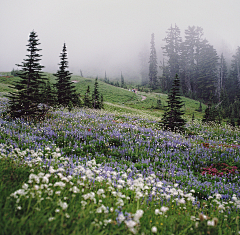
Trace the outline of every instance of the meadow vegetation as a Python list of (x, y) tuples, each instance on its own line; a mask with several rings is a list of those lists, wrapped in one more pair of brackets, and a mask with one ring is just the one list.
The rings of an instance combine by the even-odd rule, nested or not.
[[(159, 93), (152, 93), (137, 91), (137, 93), (132, 92), (130, 88), (126, 89), (116, 87), (99, 80), (99, 90), (100, 94), (103, 94), (104, 102), (108, 102), (107, 103), (104, 108), (109, 111), (115, 110), (122, 113), (132, 113), (136, 112), (140, 114), (141, 113), (146, 113), (156, 119), (162, 117), (164, 112), (164, 108), (167, 104), (167, 94)], [(184, 118), (190, 121), (194, 112), (195, 119), (200, 120), (203, 118), (204, 112), (206, 105), (202, 104), (202, 112), (198, 111), (200, 103), (198, 101), (190, 99), (186, 97), (180, 97), (185, 104), (183, 109), (185, 113)], [(76, 75), (72, 75), (71, 79), (74, 83), (76, 87), (77, 93), (80, 93), (82, 100), (86, 92), (89, 85), (91, 93), (94, 88), (95, 78), (84, 78)], [(17, 77), (12, 77), (8, 78), (4, 77), (0, 77), (0, 92), (8, 92), (13, 91), (10, 86), (20, 78)], [(50, 83), (55, 84), (56, 82), (56, 77), (49, 73), (42, 73), (49, 79)], [(159, 107), (157, 103), (158, 98), (161, 100), (161, 106)], [(10, 73), (1, 73), (4, 75), (10, 75)], [(147, 98), (143, 101), (143, 96)]]
[[(124, 105), (118, 101), (105, 103), (106, 110), (94, 110), (83, 108), (74, 109), (70, 112), (63, 109), (52, 110), (44, 120), (38, 123), (27, 122), (23, 119), (9, 120), (3, 115), (6, 108), (7, 99), (1, 98), (0, 139), (0, 166), (1, 188), (0, 205), (0, 230), (2, 234), (190, 234), (239, 234), (240, 190), (240, 130), (226, 125), (222, 126), (218, 124), (206, 125), (197, 120), (187, 123), (185, 133), (180, 134), (162, 130), (157, 117), (155, 111), (127, 107), (126, 102), (135, 102), (131, 100), (124, 101)], [(133, 96), (137, 103), (140, 99), (140, 95), (121, 89)], [(99, 88), (104, 85), (100, 81)], [(93, 85), (94, 80), (89, 79)], [(91, 83), (86, 81), (86, 86)]]

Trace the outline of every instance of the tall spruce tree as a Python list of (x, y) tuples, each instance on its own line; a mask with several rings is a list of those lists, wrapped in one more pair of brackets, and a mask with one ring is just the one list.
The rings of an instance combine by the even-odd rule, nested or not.
[(84, 106), (90, 108), (92, 107), (92, 103), (90, 95), (90, 85), (89, 87), (88, 85), (87, 90), (84, 96)]
[(238, 47), (235, 54), (233, 55), (233, 59), (231, 63), (231, 68), (230, 70), (228, 79), (227, 79), (225, 87), (229, 98), (230, 103), (233, 103), (237, 96), (239, 100), (240, 98), (240, 91), (239, 93), (240, 87), (240, 47)]
[(39, 118), (43, 116), (47, 111), (44, 105), (40, 105), (43, 101), (42, 97), (44, 90), (46, 77), (44, 77), (41, 71), (44, 67), (40, 63), (41, 59), (41, 55), (38, 53), (41, 49), (38, 48), (38, 45), (40, 45), (38, 37), (36, 32), (32, 31), (29, 36), (28, 45), (27, 44), (28, 49), (27, 50), (29, 53), (22, 63), (23, 64), (17, 64), (18, 67), (22, 67), (18, 73), (20, 80), (15, 83), (13, 88), (18, 91), (14, 92), (10, 92), (9, 99), (9, 112), (12, 118), (17, 118), (21, 117), (28, 118)]
[(96, 109), (101, 109), (102, 105), (101, 104), (101, 98), (98, 88), (98, 78), (95, 79), (94, 89), (92, 95), (92, 107)]
[(162, 122), (165, 128), (165, 129), (169, 129), (172, 131), (182, 131), (184, 130), (184, 126), (186, 122), (182, 117), (182, 116), (184, 113), (181, 109), (184, 105), (180, 97), (180, 78), (179, 80), (177, 73), (173, 82), (172, 88), (171, 90), (169, 96), (168, 94), (168, 99), (165, 113), (164, 113)]
[(148, 84), (149, 82), (149, 68), (148, 63), (149, 57), (148, 57), (149, 55), (147, 47), (144, 47), (140, 53), (139, 54), (140, 70), (141, 80), (141, 84), (144, 86)]
[(121, 74), (121, 87), (124, 88), (125, 87), (124, 78), (122, 74), (122, 71)]
[(219, 70), (219, 78), (218, 87), (219, 85), (218, 90), (220, 96), (221, 89), (222, 91), (225, 88), (227, 80), (228, 74), (228, 70), (225, 58), (222, 52), (220, 59)]
[(196, 77), (198, 77), (196, 73), (197, 72), (197, 68), (196, 67), (198, 62), (198, 58), (200, 42), (202, 41), (203, 30), (201, 27), (189, 26), (185, 31), (185, 41), (181, 43), (180, 66), (180, 73), (179, 73), (182, 80), (182, 85), (181, 83), (183, 93), (187, 95), (189, 95), (196, 91)]
[(204, 40), (203, 43), (201, 50), (200, 48), (199, 59), (198, 69), (197, 86), (197, 97), (207, 102), (216, 97), (217, 92), (216, 94), (218, 75), (218, 58), (216, 50), (214, 49), (212, 45), (208, 44), (207, 40)]
[(180, 30), (176, 24), (175, 23), (175, 27), (170, 27), (167, 32), (167, 37), (164, 39), (162, 40), (166, 41), (166, 44), (163, 48), (162, 46), (164, 56), (167, 56), (168, 59), (167, 64), (167, 71), (166, 69), (165, 74), (167, 81), (167, 88), (168, 92), (170, 90), (172, 85), (172, 81), (176, 74), (179, 74), (180, 64), (180, 57), (181, 49), (182, 39), (180, 35)]
[(66, 45), (64, 42), (62, 53), (60, 53), (60, 60), (59, 69), (56, 74), (53, 75), (57, 77), (56, 90), (57, 88), (57, 100), (58, 104), (63, 106), (65, 107), (72, 106), (78, 106), (79, 104), (79, 99), (76, 93), (76, 91), (75, 87), (71, 81), (71, 73), (66, 69), (68, 68), (67, 53)]
[(56, 104), (56, 92), (53, 86), (50, 82), (49, 80), (48, 80), (45, 85), (44, 90), (44, 92), (42, 98), (44, 100), (44, 104), (48, 105), (46, 106), (49, 107), (49, 106), (54, 107)]
[(151, 36), (151, 47), (149, 63), (149, 86), (152, 88), (156, 88), (157, 84), (157, 72), (158, 74), (157, 67), (157, 56), (155, 47), (155, 43), (154, 32)]

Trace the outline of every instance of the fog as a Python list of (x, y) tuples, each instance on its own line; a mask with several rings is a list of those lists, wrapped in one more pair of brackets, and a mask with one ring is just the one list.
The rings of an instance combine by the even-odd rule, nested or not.
[(234, 0), (2, 0), (0, 4), (0, 71), (10, 71), (17, 68), (15, 64), (21, 63), (27, 54), (26, 47), (29, 34), (32, 30), (36, 31), (39, 39), (42, 57), (41, 64), (45, 66), (44, 71), (54, 72), (58, 69), (59, 57), (64, 41), (67, 46), (69, 69), (72, 73), (80, 75), (80, 68), (85, 76), (95, 76), (104, 77), (105, 71), (110, 79), (120, 77), (121, 71), (126, 79), (138, 79), (139, 75), (139, 53), (149, 53), (151, 34), (155, 33), (155, 42), (159, 63), (162, 57), (162, 47), (164, 43), (163, 39), (168, 28), (176, 23), (180, 29), (182, 38), (188, 26), (199, 26), (203, 28), (205, 38), (217, 49), (219, 54), (223, 52), (230, 60), (232, 54), (240, 44), (240, 32), (239, 28), (240, 18), (240, 0)]

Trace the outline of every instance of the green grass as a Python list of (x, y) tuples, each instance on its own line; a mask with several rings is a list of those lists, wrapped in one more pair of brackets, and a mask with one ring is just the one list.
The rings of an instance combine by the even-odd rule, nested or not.
[[(105, 109), (109, 111), (117, 111), (123, 113), (132, 114), (137, 113), (147, 115), (158, 119), (162, 116), (164, 112), (164, 108), (167, 104), (167, 94), (157, 93), (152, 93), (140, 92), (134, 93), (126, 89), (124, 89), (107, 84), (99, 80), (99, 90), (101, 94), (103, 94), (105, 105)], [(203, 110), (202, 112), (195, 111), (199, 108), (199, 102), (182, 96), (182, 100), (185, 105), (183, 109), (185, 113), (184, 117), (188, 120), (190, 120), (194, 112), (195, 119), (202, 120), (203, 116), (206, 105), (202, 104)], [(92, 93), (94, 87), (95, 79), (93, 78), (85, 78), (75, 75), (73, 75), (71, 79), (73, 81), (77, 81), (75, 84), (78, 94), (79, 92), (83, 98), (88, 86), (90, 86), (90, 90)], [(14, 77), (10, 78), (0, 77), (0, 92), (7, 92), (14, 91), (9, 86), (19, 79), (18, 77)], [(48, 73), (43, 74), (48, 77), (51, 83), (55, 83), (56, 82), (55, 78), (52, 74)], [(162, 105), (160, 109), (155, 107), (157, 107), (157, 99), (161, 98)], [(146, 98), (145, 100), (141, 100), (144, 95)], [(8, 73), (1, 73), (4, 74)]]
[[(155, 122), (131, 117), (122, 116), (117, 110), (115, 116), (103, 110), (77, 109), (71, 113), (56, 111), (51, 117), (36, 125), (27, 123), (9, 121), (5, 120), (1, 127), (0, 140), (0, 199), (0, 234), (105, 234), (133, 234), (126, 222), (120, 223), (118, 217), (121, 211), (126, 217), (138, 222), (134, 227), (136, 234), (143, 235), (154, 234), (151, 230), (156, 226), (158, 233), (163, 235), (178, 234), (201, 235), (216, 234), (239, 234), (239, 214), (228, 200), (222, 213), (218, 206), (223, 204), (223, 200), (214, 198), (207, 200), (199, 199), (197, 204), (191, 201), (190, 189), (185, 189), (174, 184), (181, 178), (181, 183), (191, 181), (190, 173), (185, 179), (177, 175), (170, 176), (165, 170), (169, 165), (164, 162), (170, 161), (172, 167), (175, 163), (179, 172), (181, 167), (181, 159), (185, 161), (189, 155), (189, 160), (196, 157), (194, 149), (206, 152), (205, 156), (216, 154), (220, 156), (222, 152), (213, 152), (223, 138), (226, 144), (239, 144), (239, 129), (224, 129), (218, 125), (211, 127), (194, 124), (188, 128), (195, 137), (191, 139), (172, 133), (163, 133), (158, 130)], [(167, 180), (171, 189), (178, 190), (185, 202), (177, 201), (177, 196), (166, 197), (161, 191), (153, 189), (155, 176), (163, 181)], [(131, 150), (126, 155), (138, 158), (144, 154), (146, 163), (129, 161), (118, 154), (124, 149)], [(139, 116), (149, 115), (149, 112), (123, 106), (125, 112), (137, 112)], [(69, 170), (74, 164), (82, 174), (67, 178)], [(178, 144), (172, 150), (163, 145), (157, 149), (158, 144), (169, 143), (176, 143), (176, 139)], [(124, 173), (129, 179), (133, 177), (136, 181), (134, 188), (129, 188)], [(103, 178), (99, 177), (104, 171), (108, 171), (111, 182)], [(188, 141), (194, 143), (190, 152), (184, 148)], [(148, 174), (138, 180), (138, 173), (143, 173), (144, 168)], [(215, 179), (208, 176), (207, 180), (212, 183), (209, 189), (214, 186)], [(114, 107), (123, 108), (117, 104), (107, 103), (109, 109)], [(210, 143), (211, 149), (204, 148), (201, 143)], [(231, 151), (237, 151), (235, 155), (239, 155), (239, 150), (233, 146)], [(114, 176), (121, 176), (125, 186)], [(154, 159), (157, 156), (164, 157), (163, 161)], [(136, 212), (141, 213), (141, 209), (143, 214), (136, 219)], [(224, 155), (228, 153), (228, 149), (221, 149)], [(102, 166), (114, 167), (112, 171)], [(215, 221), (219, 222), (215, 225), (207, 225)], [(174, 159), (174, 155), (179, 156), (179, 160)], [(78, 158), (72, 158), (75, 153)], [(49, 169), (50, 164), (54, 170)], [(161, 150), (166, 152), (161, 155)], [(31, 155), (31, 160), (26, 160)], [(151, 163), (146, 159), (151, 158)], [(150, 195), (153, 200), (148, 200)], [(44, 161), (39, 161), (39, 157)], [(142, 195), (138, 196), (139, 191)]]

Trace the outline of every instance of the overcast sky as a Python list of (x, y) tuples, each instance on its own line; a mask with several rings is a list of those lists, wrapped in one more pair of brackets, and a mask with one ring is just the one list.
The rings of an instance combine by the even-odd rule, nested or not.
[(224, 47), (233, 53), (240, 44), (240, 0), (0, 0), (0, 71), (11, 71), (17, 63), (21, 63), (27, 54), (26, 47), (29, 34), (32, 30), (36, 31), (39, 39), (42, 57), (41, 64), (45, 66), (45, 71), (56, 72), (58, 66), (60, 53), (64, 42), (67, 46), (69, 69), (75, 74), (79, 74), (80, 68), (85, 76), (96, 76), (103, 77), (106, 69), (108, 76), (120, 76), (121, 71), (130, 74), (139, 74), (139, 53), (145, 48), (149, 51), (151, 34), (155, 33), (156, 49), (160, 59), (162, 51), (161, 46), (165, 45), (162, 40), (165, 36), (168, 28), (176, 23), (181, 31), (181, 36), (184, 37), (184, 31), (189, 26), (199, 26), (203, 28), (205, 38), (219, 50)]

